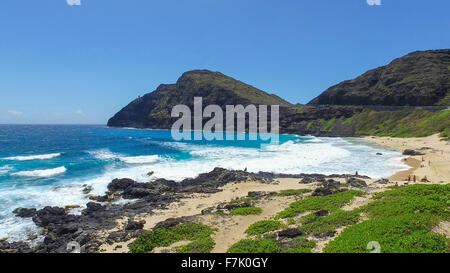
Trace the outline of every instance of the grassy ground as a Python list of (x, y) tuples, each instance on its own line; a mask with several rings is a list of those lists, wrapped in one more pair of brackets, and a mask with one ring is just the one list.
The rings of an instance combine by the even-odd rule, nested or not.
[(366, 245), (373, 240), (380, 244), (382, 252), (405, 253), (429, 253), (450, 252), (450, 240), (443, 235), (433, 233), (432, 229), (442, 221), (450, 221), (449, 207), (450, 203), (450, 185), (412, 185), (405, 187), (396, 188), (374, 195), (374, 201), (363, 207), (355, 210), (354, 212), (363, 214), (370, 219), (352, 226), (343, 231), (341, 235), (325, 247), (324, 252), (342, 252), (346, 253), (363, 252), (369, 252)]
[[(298, 195), (304, 199), (291, 203), (289, 207), (280, 212), (274, 218), (255, 222), (250, 225), (245, 232), (248, 237), (233, 244), (226, 252), (233, 253), (308, 253), (317, 245), (316, 239), (323, 238), (333, 238), (340, 227), (343, 231), (323, 248), (323, 252), (334, 253), (348, 253), (371, 252), (367, 245), (371, 242), (376, 242), (380, 245), (382, 253), (450, 253), (450, 239), (441, 234), (434, 233), (433, 229), (443, 221), (450, 221), (450, 185), (425, 185), (421, 184), (401, 187), (392, 187), (386, 191), (374, 194), (373, 201), (366, 205), (350, 210), (343, 210), (342, 207), (350, 203), (355, 197), (364, 195), (362, 191), (350, 190), (326, 196), (314, 197), (305, 197), (306, 191), (283, 191), (279, 193), (277, 198), (287, 198), (286, 196)], [(160, 228), (150, 231), (146, 231), (144, 235), (133, 242), (130, 247), (131, 253), (150, 252), (157, 247), (166, 247), (180, 241), (190, 241), (187, 245), (175, 247), (176, 252), (189, 253), (206, 253), (211, 251), (215, 244), (211, 236), (215, 232), (213, 228), (200, 223), (189, 223), (179, 225), (170, 229)], [(253, 207), (247, 207), (231, 210), (230, 215), (247, 215), (261, 212), (261, 208)], [(277, 233), (288, 228), (301, 231), (296, 238), (281, 238)]]
[(198, 223), (190, 223), (186, 224), (180, 224), (170, 229), (160, 228), (150, 231), (146, 231), (144, 235), (133, 242), (130, 247), (130, 251), (134, 253), (145, 253), (150, 252), (157, 247), (167, 247), (179, 241), (188, 240), (192, 242), (187, 245), (177, 248), (177, 252), (210, 252), (214, 246), (214, 242), (210, 236), (214, 232), (211, 227)]
[(439, 133), (447, 140), (450, 136), (450, 110), (445, 110), (434, 112), (423, 110), (412, 110), (408, 109), (396, 111), (375, 111), (367, 109), (349, 118), (345, 118), (326, 120), (322, 120), (308, 124), (308, 129), (315, 128), (317, 125), (321, 132), (332, 132), (337, 127), (352, 127), (356, 135), (369, 135), (380, 136), (403, 137), (424, 137)]

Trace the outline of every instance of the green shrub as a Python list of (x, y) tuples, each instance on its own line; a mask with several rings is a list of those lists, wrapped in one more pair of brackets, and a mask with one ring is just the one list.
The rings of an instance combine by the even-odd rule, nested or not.
[(287, 221), (288, 225), (292, 225), (296, 224), (296, 223), (295, 219), (291, 218), (288, 218)]
[(262, 209), (257, 207), (244, 207), (240, 208), (237, 208), (233, 209), (230, 211), (230, 215), (245, 215), (243, 216), (250, 215), (257, 215), (262, 213)]
[(351, 190), (340, 192), (335, 194), (324, 196), (317, 196), (311, 197), (291, 203), (289, 207), (283, 211), (277, 214), (275, 218), (278, 219), (282, 218), (295, 217), (301, 213), (309, 211), (322, 210), (334, 211), (343, 206), (349, 203), (355, 196), (359, 196), (364, 193), (360, 191)]
[(291, 189), (287, 190), (283, 190), (281, 191), (276, 195), (281, 196), (294, 196), (301, 195), (305, 193), (311, 192), (311, 189)]
[(315, 214), (311, 214), (303, 218), (301, 222), (304, 224), (301, 227), (301, 229), (309, 234), (316, 236), (322, 236), (334, 232), (337, 228), (356, 224), (360, 218), (360, 211), (356, 210), (352, 211), (344, 211), (339, 209), (326, 216), (316, 216)]
[(324, 248), (323, 252), (344, 253), (356, 253), (371, 252), (366, 247), (369, 242), (374, 241), (378, 242), (381, 247), (381, 252), (386, 253), (408, 253), (449, 252), (450, 240), (446, 239), (445, 236), (430, 232), (431, 228), (437, 224), (436, 217), (428, 214), (409, 214), (383, 218), (379, 218), (363, 222), (345, 229), (335, 240), (331, 242)]
[(214, 247), (215, 243), (213, 239), (209, 236), (208, 237), (202, 238), (192, 242), (184, 246), (177, 247), (176, 250), (177, 253), (210, 253)]
[(210, 236), (213, 232), (212, 228), (203, 224), (199, 223), (189, 223), (185, 224), (180, 224), (174, 227), (169, 229), (163, 228), (159, 228), (152, 231), (145, 231), (143, 235), (132, 242), (130, 247), (130, 251), (134, 253), (145, 253), (150, 252), (156, 247), (166, 247), (171, 245), (176, 242), (184, 240), (197, 241), (195, 240), (203, 239)]
[(317, 244), (316, 241), (312, 240), (307, 240), (307, 239), (303, 237), (299, 237), (299, 238), (294, 239), (293, 243), (293, 247), (288, 249), (282, 250), (283, 253), (311, 253), (311, 251), (316, 245)]
[(260, 239), (256, 240), (248, 239), (244, 239), (234, 244), (228, 249), (227, 253), (278, 253), (282, 250), (281, 249), (274, 241), (267, 239)]
[(396, 187), (384, 192), (378, 193), (373, 196), (374, 201), (363, 207), (356, 210), (363, 213), (371, 219), (347, 228), (334, 240), (324, 248), (324, 252), (370, 252), (365, 248), (369, 242), (376, 241), (380, 243), (382, 252), (401, 253), (407, 253), (450, 252), (450, 240), (442, 235), (433, 233), (432, 229), (441, 221), (450, 219), (450, 184), (445, 185), (412, 185), (404, 187)]
[(256, 222), (249, 226), (249, 227), (245, 232), (246, 234), (251, 235), (261, 235), (267, 232), (273, 231), (281, 228), (285, 226), (284, 224), (279, 221), (269, 220), (262, 220), (264, 221), (260, 221)]

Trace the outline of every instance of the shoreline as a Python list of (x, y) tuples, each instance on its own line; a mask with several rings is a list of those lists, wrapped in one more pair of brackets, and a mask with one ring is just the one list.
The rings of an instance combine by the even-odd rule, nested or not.
[[(291, 175), (268, 173), (250, 173), (243, 171), (233, 171), (217, 168), (209, 173), (204, 173), (193, 179), (186, 179), (179, 183), (161, 178), (153, 184), (139, 183), (129, 179), (117, 179), (108, 186), (109, 192), (120, 192), (122, 198), (136, 199), (124, 205), (115, 203), (111, 200), (104, 202), (90, 202), (81, 215), (70, 215), (61, 208), (45, 208), (32, 213), (33, 221), (46, 231), (44, 245), (37, 249), (31, 249), (22, 242), (8, 244), (0, 239), (0, 252), (6, 247), (7, 251), (28, 252), (65, 252), (65, 244), (69, 241), (82, 241), (82, 252), (128, 252), (128, 245), (134, 240), (142, 235), (144, 231), (175, 221), (195, 221), (209, 225), (217, 229), (213, 236), (215, 246), (211, 252), (218, 253), (225, 252), (233, 244), (246, 237), (245, 230), (254, 222), (271, 219), (279, 212), (288, 207), (293, 202), (312, 195), (311, 193), (295, 196), (278, 196), (280, 192), (287, 190), (307, 190), (314, 192), (319, 189), (334, 189), (324, 182), (330, 180), (345, 188), (364, 191), (364, 196), (356, 198), (341, 209), (350, 210), (369, 204), (374, 193), (386, 190), (396, 182), (400, 186), (410, 184), (405, 181), (408, 175), (417, 175), (418, 184), (426, 184), (419, 182), (426, 174), (433, 184), (448, 183), (449, 168), (445, 163), (450, 154), (450, 146), (445, 142), (439, 142), (439, 137), (435, 135), (427, 138), (411, 139), (399, 139), (375, 137), (363, 137), (364, 141), (391, 149), (399, 150), (410, 149), (423, 153), (424, 162), (421, 155), (413, 155), (408, 157), (405, 163), (409, 165), (410, 169), (396, 173), (390, 177), (388, 182), (367, 177), (351, 175), (337, 175), (303, 174)], [(236, 200), (256, 195), (250, 205), (262, 208), (262, 213), (258, 215), (240, 216), (229, 216), (229, 210), (225, 209), (226, 214), (218, 214), (217, 211), (223, 211), (223, 207), (231, 204)], [(318, 242), (311, 252), (321, 252), (323, 247), (341, 233), (345, 227), (337, 229), (335, 234), (323, 238), (307, 237)], [(153, 252), (174, 252), (178, 244), (156, 249)], [(348, 178), (363, 181), (364, 185), (354, 185), (349, 183)], [(312, 182), (302, 182), (309, 179)], [(109, 199), (108, 194), (103, 198)], [(444, 180), (438, 179), (445, 176)]]
[(425, 178), (433, 183), (447, 183), (450, 176), (450, 165), (447, 163), (450, 162), (450, 146), (447, 141), (441, 141), (438, 134), (421, 138), (404, 138), (382, 137), (369, 136), (360, 138), (370, 143), (378, 145), (388, 149), (392, 149), (403, 153), (407, 149), (415, 151), (417, 155), (410, 155), (404, 163), (408, 164), (412, 168), (406, 171), (399, 172), (390, 177), (394, 180), (405, 181), (409, 175), (413, 176), (415, 175), (418, 181)]

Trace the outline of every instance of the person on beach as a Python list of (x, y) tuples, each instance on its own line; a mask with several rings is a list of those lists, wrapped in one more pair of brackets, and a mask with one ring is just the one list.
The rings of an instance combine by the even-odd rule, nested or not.
[(411, 175), (408, 175), (408, 177), (407, 181), (410, 182), (411, 180)]
[(413, 181), (415, 184), (416, 180), (416, 175), (414, 175), (413, 177)]

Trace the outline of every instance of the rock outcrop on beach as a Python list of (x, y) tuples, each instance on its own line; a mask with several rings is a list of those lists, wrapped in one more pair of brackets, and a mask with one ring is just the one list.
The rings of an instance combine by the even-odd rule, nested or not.
[(450, 50), (417, 51), (395, 60), (389, 64), (369, 71), (358, 77), (352, 80), (348, 80), (331, 87), (310, 102), (309, 105), (376, 105), (399, 106), (417, 106), (450, 105)]
[[(240, 183), (248, 181), (256, 181), (262, 183), (273, 183), (275, 178), (301, 178), (318, 182), (323, 181), (323, 188), (331, 187), (330, 177), (343, 177), (369, 178), (365, 176), (306, 174), (279, 174), (262, 172), (254, 173), (238, 170), (229, 170), (221, 168), (216, 168), (210, 172), (201, 174), (194, 178), (187, 178), (180, 182), (170, 180), (160, 179), (147, 183), (142, 183), (129, 179), (115, 179), (108, 184), (109, 193), (114, 192), (120, 194), (126, 199), (133, 199), (131, 203), (121, 204), (109, 203), (105, 205), (95, 202), (89, 202), (80, 215), (69, 214), (64, 208), (48, 206), (38, 210), (21, 208), (17, 209), (17, 217), (32, 217), (33, 222), (43, 230), (45, 238), (38, 245), (32, 246), (25, 242), (19, 242), (11, 243), (0, 240), (0, 253), (34, 252), (43, 253), (63, 253), (72, 251), (70, 243), (77, 242), (80, 252), (98, 252), (101, 245), (105, 242), (111, 243), (122, 242), (141, 236), (145, 222), (133, 220), (137, 216), (143, 213), (150, 213), (154, 210), (167, 208), (168, 205), (191, 193), (215, 193), (221, 191), (220, 187), (224, 186), (229, 183)], [(123, 219), (125, 216), (129, 219), (122, 229), (112, 232), (105, 238), (100, 231), (116, 228), (118, 219)], [(184, 218), (170, 219), (160, 223), (155, 227), (167, 227), (179, 224), (184, 221), (190, 221), (189, 217)], [(277, 193), (263, 192), (248, 192), (249, 197), (256, 197), (271, 196)], [(224, 206), (223, 209), (230, 210), (234, 208)], [(240, 206), (250, 206), (244, 203)]]

